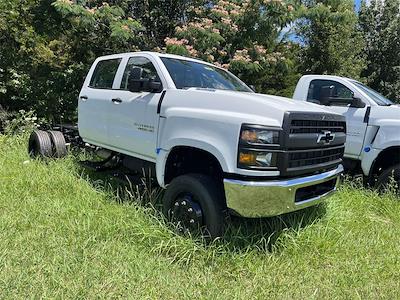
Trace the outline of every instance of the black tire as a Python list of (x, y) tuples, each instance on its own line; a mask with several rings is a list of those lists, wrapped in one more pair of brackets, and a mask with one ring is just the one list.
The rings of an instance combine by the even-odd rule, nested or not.
[[(174, 178), (167, 188), (163, 198), (163, 212), (167, 219), (175, 223), (183, 223), (183, 231), (196, 236), (200, 234), (203, 238), (210, 239), (214, 239), (222, 236), (224, 232), (226, 214), (224, 196), (222, 185), (212, 178), (208, 176), (200, 174), (188, 174)], [(183, 210), (187, 207), (180, 206), (176, 209), (176, 203), (182, 204), (181, 197), (191, 195), (191, 207), (199, 205), (202, 215), (196, 219), (196, 228), (191, 227), (185, 222), (186, 216), (177, 217), (174, 213), (177, 210)], [(199, 211), (195, 209), (196, 214)]]
[(379, 177), (378, 176), (377, 185), (378, 189), (382, 191), (386, 189), (387, 189), (390, 184), (390, 183), (394, 181), (396, 185), (396, 190), (399, 195), (400, 195), (400, 164), (396, 164), (396, 165), (390, 167), (383, 171)]
[(37, 157), (52, 157), (53, 153), (53, 151), (50, 137), (48, 133), (44, 131), (38, 130), (34, 130), (31, 134), (29, 139), (28, 148), (29, 155), (34, 158)]
[(53, 156), (57, 158), (61, 158), (66, 156), (67, 155), (67, 151), (66, 142), (63, 133), (59, 131), (48, 131), (52, 144), (53, 148)]

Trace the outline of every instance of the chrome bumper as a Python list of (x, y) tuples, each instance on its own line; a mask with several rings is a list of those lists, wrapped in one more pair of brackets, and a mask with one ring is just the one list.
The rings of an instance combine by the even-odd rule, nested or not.
[(320, 174), (285, 180), (253, 181), (247, 181), (228, 179), (224, 179), (224, 184), (227, 206), (237, 214), (246, 217), (263, 217), (274, 216), (294, 211), (317, 204), (336, 190), (340, 180), (340, 175), (343, 171), (343, 166), (339, 165), (336, 169)]

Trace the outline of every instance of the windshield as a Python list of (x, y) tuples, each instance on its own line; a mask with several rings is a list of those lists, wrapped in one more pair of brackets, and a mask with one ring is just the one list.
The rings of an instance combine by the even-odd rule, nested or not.
[(169, 72), (175, 84), (176, 88), (181, 89), (186, 89), (194, 87), (197, 88), (202, 88), (226, 90), (245, 92), (253, 92), (250, 88), (237, 78), (225, 70), (205, 64), (186, 60), (164, 57), (160, 57)]
[(356, 81), (352, 81), (352, 83), (353, 83), (364, 92), (377, 104), (381, 106), (389, 106), (393, 104), (393, 102), (374, 90), (366, 86), (361, 83)]

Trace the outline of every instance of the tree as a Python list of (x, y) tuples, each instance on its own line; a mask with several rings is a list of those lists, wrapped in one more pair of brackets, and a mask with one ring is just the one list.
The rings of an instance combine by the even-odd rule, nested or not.
[(122, 0), (109, 1), (97, 0), (2, 0), (0, 4), (0, 105), (10, 111), (34, 109), (41, 116), (53, 121), (73, 121), (75, 117), (78, 93), (88, 69), (96, 57), (113, 53), (152, 49), (163, 46), (164, 40), (185, 18), (187, 8), (202, 0), (140, 0), (136, 1)]
[(126, 10), (128, 14), (135, 17), (143, 26), (146, 40), (146, 45), (143, 45), (151, 49), (161, 47), (164, 43), (164, 39), (173, 35), (175, 28), (181, 24), (187, 16), (188, 10), (192, 7), (197, 7), (204, 4), (204, 0), (138, 0), (134, 1), (129, 1)]
[(282, 30), (295, 18), (295, 3), (276, 0), (249, 0), (245, 1), (231, 0), (223, 0), (219, 1), (210, 1), (205, 5), (194, 7), (188, 10), (186, 22), (176, 28), (174, 37), (165, 38), (167, 52), (190, 56), (197, 57), (228, 69), (237, 75), (246, 82), (255, 85), (258, 91), (274, 93), (282, 93), (288, 96), (291, 91), (289, 87), (293, 86), (293, 81), (295, 70), (295, 54), (296, 45), (289, 41), (282, 38)]
[(86, 1), (85, 5), (78, 4), (69, 0), (59, 0), (54, 2), (49, 0), (5, 0), (0, 3), (0, 102), (7, 110), (34, 109), (42, 116), (54, 121), (67, 120), (73, 118), (76, 108), (77, 95), (85, 75), (90, 65), (97, 56), (109, 53), (138, 49), (141, 42), (140, 32), (142, 28), (139, 22), (126, 15), (120, 6), (103, 3), (98, 7), (91, 1)]
[(362, 74), (366, 79), (368, 84), (373, 88), (379, 91), (389, 98), (400, 103), (400, 9), (400, 0), (382, 1), (372, 0), (370, 5), (362, 4), (360, 15), (360, 22), (365, 41), (366, 66), (363, 70)]
[(304, 73), (327, 74), (332, 74), (359, 78), (363, 62), (362, 56), (363, 42), (357, 21), (357, 16), (354, 10), (354, 1), (348, 0), (308, 0), (304, 2), (304, 12), (297, 24), (297, 31), (303, 43), (302, 60), (302, 68)]

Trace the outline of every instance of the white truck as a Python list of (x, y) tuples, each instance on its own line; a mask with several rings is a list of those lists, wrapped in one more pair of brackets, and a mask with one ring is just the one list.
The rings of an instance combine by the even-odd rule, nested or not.
[(400, 186), (400, 106), (394, 103), (369, 87), (353, 79), (338, 76), (320, 75), (305, 75), (298, 81), (293, 97), (296, 100), (306, 101), (323, 105), (329, 110), (340, 114), (346, 117), (347, 129), (347, 137), (345, 145), (344, 164), (345, 170), (355, 174), (360, 173), (364, 175), (365, 183), (371, 186), (384, 187), (390, 181), (391, 175)]
[[(137, 52), (98, 57), (91, 67), (79, 95), (78, 116), (79, 135), (84, 142), (109, 151), (118, 156), (122, 165), (131, 170), (151, 170), (159, 185), (166, 190), (163, 196), (163, 210), (167, 218), (180, 224), (182, 228), (214, 237), (222, 236), (225, 216), (227, 212), (246, 217), (261, 217), (274, 216), (308, 207), (316, 204), (336, 190), (343, 168), (341, 164), (344, 150), (346, 124), (343, 116), (330, 112), (318, 105), (280, 97), (257, 94), (231, 73), (214, 65), (185, 57), (149, 52)], [(35, 131), (30, 138), (30, 152), (35, 154), (63, 156), (65, 143), (60, 132)]]

